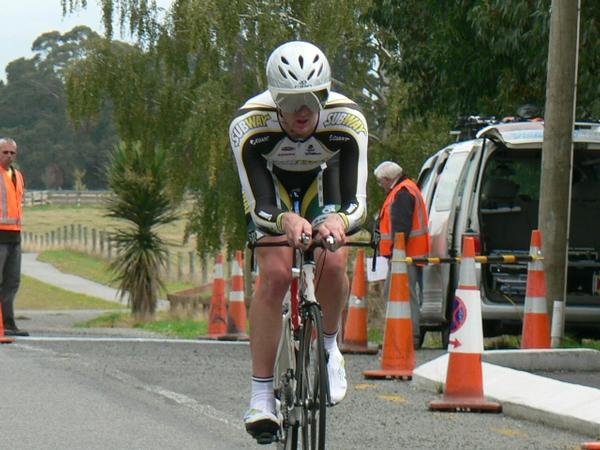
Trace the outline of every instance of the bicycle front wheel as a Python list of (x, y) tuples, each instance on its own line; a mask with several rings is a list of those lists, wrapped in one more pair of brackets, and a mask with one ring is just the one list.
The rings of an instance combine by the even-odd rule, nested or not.
[(302, 410), (301, 433), (303, 450), (324, 450), (326, 433), (326, 413), (328, 386), (328, 379), (322, 327), (322, 314), (318, 304), (310, 304), (307, 308), (303, 317), (303, 325), (298, 360), (298, 400)]

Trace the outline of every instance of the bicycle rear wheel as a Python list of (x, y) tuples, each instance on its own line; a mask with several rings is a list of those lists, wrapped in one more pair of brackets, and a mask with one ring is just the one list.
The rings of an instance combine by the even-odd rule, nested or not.
[(301, 437), (303, 450), (324, 450), (326, 433), (326, 413), (328, 386), (328, 381), (326, 361), (323, 338), (322, 321), (322, 314), (318, 304), (310, 304), (304, 313), (302, 333), (298, 358), (298, 400), (302, 408)]

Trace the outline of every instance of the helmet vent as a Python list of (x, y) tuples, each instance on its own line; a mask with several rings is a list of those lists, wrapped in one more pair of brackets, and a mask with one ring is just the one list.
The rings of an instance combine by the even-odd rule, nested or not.
[(319, 55), (317, 55), (319, 54), (315, 55), (313, 62), (313, 64), (317, 62), (319, 59)]
[(301, 54), (298, 58), (298, 61), (300, 68), (303, 68), (303, 65), (304, 63), (302, 55)]
[(294, 80), (298, 81), (298, 78), (297, 77), (293, 72), (289, 71), (288, 70), (288, 73)]
[(278, 69), (281, 75), (286, 79), (287, 79), (287, 75), (283, 69), (282, 67), (278, 66)]
[(287, 59), (283, 56), (281, 56), (281, 60), (284, 64), (289, 65), (289, 63)]
[(323, 66), (322, 64), (319, 68), (319, 70), (317, 74), (317, 76), (320, 76), (322, 72), (323, 68)]
[(314, 74), (315, 72), (314, 68), (309, 74), (307, 77), (307, 80), (310, 80)]

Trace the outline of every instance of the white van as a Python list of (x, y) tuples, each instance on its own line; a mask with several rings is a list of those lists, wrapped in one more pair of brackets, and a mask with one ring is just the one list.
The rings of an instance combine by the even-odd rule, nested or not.
[[(432, 249), (432, 257), (460, 256), (462, 235), (475, 236), (476, 246), (483, 255), (506, 254), (528, 254), (532, 230), (538, 227), (539, 195), (543, 133), (544, 123), (531, 121), (493, 124), (480, 130), (474, 139), (455, 143), (438, 151), (427, 160), (421, 169), (418, 182), (428, 207)], [(600, 325), (600, 177), (600, 123), (577, 123), (574, 132), (575, 151), (574, 157), (566, 315), (567, 325), (574, 323)], [(493, 335), (502, 331), (505, 325), (521, 326), (527, 275), (527, 263), (507, 264), (477, 264), (478, 276), (481, 283), (482, 313), (485, 335)], [(425, 266), (423, 273), (423, 296), (421, 310), (421, 330), (442, 330), (443, 344), (447, 345), (450, 306), (458, 279), (458, 266), (443, 264)]]

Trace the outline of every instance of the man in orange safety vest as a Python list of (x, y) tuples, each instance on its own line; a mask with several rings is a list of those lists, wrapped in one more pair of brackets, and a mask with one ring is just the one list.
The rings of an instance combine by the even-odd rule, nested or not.
[(21, 235), (22, 207), (24, 191), (24, 182), (22, 174), (13, 166), (17, 156), (17, 144), (12, 138), (0, 138), (0, 269), (0, 298), (5, 336), (28, 336), (27, 332), (18, 328), (15, 322), (13, 303), (20, 285), (21, 259)]
[[(379, 247), (380, 254), (388, 259), (392, 257), (394, 234), (401, 232), (405, 234), (406, 255), (410, 257), (428, 257), (430, 249), (430, 242), (427, 209), (419, 188), (414, 181), (404, 175), (403, 170), (397, 163), (390, 161), (384, 161), (373, 171), (378, 183), (383, 188), (387, 195), (379, 213), (378, 226), (381, 237)], [(410, 292), (411, 317), (413, 326), (413, 339), (415, 348), (419, 348), (422, 341), (420, 331), (420, 291), (418, 287), (422, 268), (410, 263), (407, 268)], [(388, 271), (385, 288), (386, 300), (389, 295), (390, 275)]]

